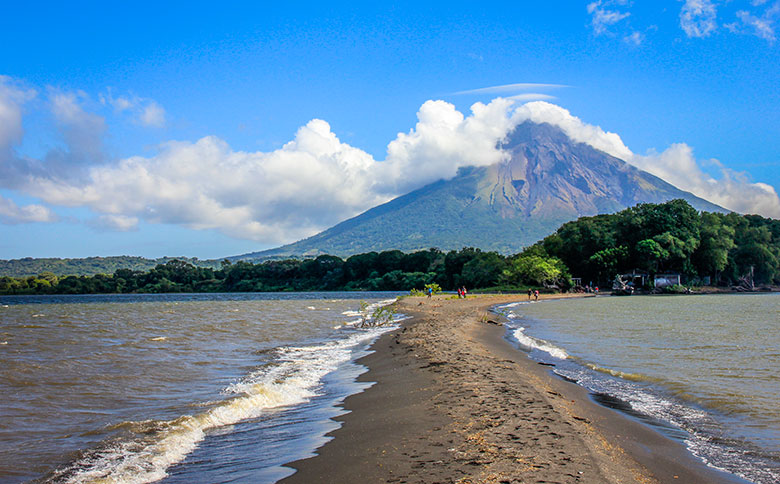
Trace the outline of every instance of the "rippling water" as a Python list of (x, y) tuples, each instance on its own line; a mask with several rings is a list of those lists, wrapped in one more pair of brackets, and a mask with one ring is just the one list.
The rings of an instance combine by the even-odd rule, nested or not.
[(311, 454), (335, 424), (327, 419), (338, 414), (337, 403), (362, 387), (353, 381), (361, 371), (353, 362), (382, 330), (358, 330), (344, 323), (355, 322), (361, 299), (372, 304), (396, 295), (375, 293), (305, 293), (293, 294), (161, 295), (131, 296), (0, 297), (0, 482), (19, 482), (35, 479), (54, 482), (149, 482), (163, 479), (172, 482), (247, 480), (254, 482), (271, 482), (291, 472), (279, 465)]
[(530, 352), (532, 357), (554, 364), (556, 372), (587, 387), (604, 401), (617, 399), (628, 404), (636, 414), (650, 418), (672, 435), (686, 442), (691, 451), (709, 464), (758, 483), (780, 483), (780, 293), (730, 295), (604, 297), (509, 305), (502, 309), (510, 318), (510, 338)]

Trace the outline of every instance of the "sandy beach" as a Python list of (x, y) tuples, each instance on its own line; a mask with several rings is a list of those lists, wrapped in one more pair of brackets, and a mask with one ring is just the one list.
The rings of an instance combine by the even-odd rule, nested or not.
[(504, 329), (487, 310), (493, 305), (520, 300), (526, 296), (474, 296), (464, 300), (440, 296), (432, 298), (406, 298), (398, 302), (398, 311), (412, 316), (399, 330), (382, 336), (374, 345), (375, 352), (359, 361), (370, 369), (359, 379), (377, 384), (346, 400), (342, 427), (331, 434), (334, 439), (318, 450), (317, 456), (288, 464), (298, 472), (281, 482), (289, 483), (531, 483), (732, 483), (744, 481), (706, 467), (678, 443), (667, 438), (647, 426), (592, 401), (584, 389), (551, 374), (548, 367), (535, 363), (503, 339)]

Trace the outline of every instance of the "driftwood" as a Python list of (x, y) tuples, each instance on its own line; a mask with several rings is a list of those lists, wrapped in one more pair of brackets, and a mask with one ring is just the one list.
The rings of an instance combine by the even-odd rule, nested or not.
[(616, 275), (613, 284), (612, 291), (613, 295), (632, 295), (634, 292), (634, 287), (626, 283), (620, 276), (621, 275)]

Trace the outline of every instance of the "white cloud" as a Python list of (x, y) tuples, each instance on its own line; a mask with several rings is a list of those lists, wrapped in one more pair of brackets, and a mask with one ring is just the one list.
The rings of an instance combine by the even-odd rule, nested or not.
[(622, 12), (610, 7), (625, 6), (629, 3), (625, 0), (597, 0), (587, 5), (587, 11), (592, 17), (592, 24), (595, 35), (600, 35), (606, 32), (609, 27), (630, 16), (630, 12)]
[(775, 43), (776, 37), (775, 25), (777, 17), (780, 13), (780, 2), (775, 2), (771, 7), (767, 8), (761, 16), (754, 15), (747, 11), (741, 10), (736, 13), (737, 17), (742, 24), (735, 23), (727, 25), (730, 31), (738, 33), (747, 33), (766, 40), (771, 43)]
[(91, 220), (87, 224), (98, 230), (112, 231), (125, 232), (138, 230), (139, 219), (136, 217), (120, 215), (103, 215)]
[(12, 200), (4, 197), (0, 194), (0, 222), (6, 224), (12, 224), (38, 222), (52, 222), (57, 220), (57, 216), (49, 209), (41, 205), (35, 204), (26, 205), (20, 207)]
[(24, 103), (36, 96), (36, 92), (33, 89), (25, 89), (16, 85), (10, 77), (0, 75), (0, 150), (9, 149), (12, 145), (20, 143), (23, 135), (22, 118), (22, 107)]
[(695, 159), (692, 148), (683, 143), (674, 144), (661, 153), (651, 152), (646, 155), (636, 155), (625, 145), (617, 134), (603, 131), (600, 127), (585, 123), (561, 107), (543, 102), (532, 102), (518, 108), (514, 115), (518, 122), (529, 120), (539, 123), (545, 122), (558, 126), (573, 140), (585, 143), (625, 161), (664, 180), (681, 189), (734, 211), (742, 213), (756, 213), (767, 217), (780, 218), (780, 199), (774, 189), (768, 184), (751, 182), (747, 175), (728, 169), (715, 160), (708, 160), (704, 162), (713, 165), (720, 178), (715, 178), (705, 173), (701, 166), (701, 162)]
[(635, 31), (630, 34), (624, 37), (624, 41), (632, 45), (638, 46), (641, 45), (644, 40), (644, 34), (637, 31)]
[[(776, 26), (780, 11), (780, 1), (775, 0), (695, 0), (678, 0), (683, 3), (678, 15), (680, 26), (688, 38), (706, 38), (711, 36), (718, 30), (719, 24), (718, 20), (719, 10), (735, 6), (742, 7), (736, 11), (734, 22), (721, 24), (730, 32), (752, 35), (766, 40), (772, 45), (776, 40)], [(629, 21), (623, 21), (633, 15), (628, 10), (633, 6), (630, 0), (595, 0), (587, 4), (586, 9), (591, 18), (591, 26), (596, 36), (613, 33), (618, 35), (628, 44), (639, 47), (646, 40), (645, 32), (658, 29), (656, 25), (651, 25), (642, 31), (631, 28)]]
[(166, 122), (166, 110), (156, 101), (149, 98), (145, 98), (134, 95), (122, 95), (114, 97), (110, 88), (106, 92), (100, 95), (100, 100), (102, 104), (112, 106), (116, 112), (121, 113), (126, 112), (131, 113), (134, 121), (138, 124), (147, 127), (163, 127)]
[(716, 160), (707, 160), (721, 176), (716, 179), (705, 173), (693, 154), (693, 149), (685, 143), (676, 143), (660, 153), (652, 152), (645, 156), (635, 155), (629, 161), (639, 168), (657, 176), (680, 188), (731, 210), (742, 213), (756, 213), (767, 217), (780, 218), (780, 200), (774, 188), (766, 184), (751, 182), (745, 174), (728, 169)]
[(544, 94), (538, 93), (524, 93), (506, 97), (508, 99), (520, 102), (527, 102), (541, 100), (552, 100), (557, 98), (551, 95)]
[(114, 108), (117, 112), (121, 112), (126, 111), (134, 107), (134, 103), (126, 97), (122, 96), (115, 98), (105, 98), (101, 96), (101, 101), (105, 103), (106, 99)]
[(716, 20), (717, 14), (717, 9), (714, 3), (710, 0), (685, 0), (679, 16), (681, 27), (688, 37), (695, 37), (700, 38), (710, 36), (717, 28), (717, 24)]
[(74, 206), (85, 205), (98, 213), (122, 217), (102, 220), (104, 228), (112, 224), (129, 228), (134, 218), (156, 223), (180, 224), (195, 229), (218, 229), (232, 236), (270, 242), (287, 241), (310, 234), (387, 199), (375, 193), (365, 170), (373, 161), (368, 154), (340, 142), (324, 121), (313, 120), (299, 130), (294, 140), (278, 150), (268, 153), (233, 152), (225, 142), (215, 137), (207, 137), (194, 142), (171, 142), (164, 145), (156, 156), (127, 158), (115, 164), (91, 167), (87, 183), (79, 184), (58, 178), (31, 177), (27, 191), (50, 203)]
[(50, 96), (51, 111), (68, 148), (67, 152), (58, 150), (50, 153), (47, 158), (47, 163), (60, 165), (61, 169), (70, 169), (77, 165), (100, 162), (104, 160), (103, 139), (106, 129), (105, 121), (103, 117), (85, 110), (82, 104), (88, 97), (83, 93), (67, 92), (52, 90)]
[[(558, 125), (571, 137), (636, 165), (698, 195), (734, 210), (776, 216), (780, 202), (770, 186), (749, 182), (744, 176), (722, 168), (719, 180), (705, 175), (685, 145), (675, 145), (662, 153), (636, 157), (618, 135), (586, 123), (559, 106), (541, 101), (519, 105), (517, 98), (497, 98), (487, 104), (475, 103), (466, 115), (445, 101), (427, 101), (419, 108), (415, 128), (399, 134), (388, 145), (385, 160), (379, 161), (363, 151), (339, 140), (326, 121), (315, 119), (298, 129), (293, 139), (274, 152), (238, 152), (218, 137), (208, 136), (194, 142), (172, 141), (160, 145), (155, 155), (130, 157), (118, 161), (80, 164), (79, 176), (74, 176), (51, 154), (43, 160), (28, 160), (18, 165), (14, 187), (51, 205), (89, 207), (97, 216), (86, 224), (101, 230), (135, 231), (140, 221), (181, 225), (194, 229), (214, 229), (234, 237), (250, 239), (268, 244), (288, 242), (310, 235), (394, 197), (437, 180), (454, 176), (461, 167), (491, 165), (507, 158), (498, 144), (517, 124), (527, 120)], [(84, 110), (85, 95), (52, 91), (50, 104), (68, 145), (63, 160), (100, 145), (105, 120)], [(2, 201), (3, 221), (52, 221), (55, 216), (44, 205), (15, 206), (12, 201)]]
[(452, 104), (442, 101), (426, 101), (418, 112), (418, 124), (408, 133), (400, 133), (388, 146), (386, 161), (377, 164), (378, 186), (388, 185), (390, 191), (401, 193), (442, 178), (452, 178), (462, 166), (482, 166), (497, 163), (505, 158), (506, 154), (497, 148), (497, 143), (512, 127), (508, 112), (514, 103), (509, 99), (497, 98), (488, 104), (476, 103), (471, 107), (472, 114), (466, 118)]
[(545, 102), (540, 101), (525, 104), (516, 109), (513, 118), (515, 124), (528, 120), (537, 123), (548, 123), (560, 127), (572, 140), (588, 144), (615, 157), (625, 160), (631, 157), (632, 153), (623, 143), (620, 137), (615, 133), (603, 131), (600, 127), (585, 123), (575, 116), (571, 115), (569, 111), (559, 106)]
[(556, 84), (532, 83), (514, 83), (503, 85), (495, 86), (466, 90), (456, 92), (452, 94), (459, 95), (482, 94), (493, 94), (512, 93), (521, 91), (563, 88), (570, 87), (566, 85)]
[(153, 101), (149, 101), (143, 108), (139, 116), (139, 120), (142, 125), (150, 127), (161, 127), (165, 125), (165, 110), (157, 103)]
[(441, 101), (428, 101), (419, 109), (417, 126), (408, 133), (400, 133), (388, 146), (387, 160), (377, 162), (367, 153), (340, 141), (324, 120), (313, 120), (298, 130), (294, 139), (276, 151), (250, 153), (234, 151), (223, 141), (215, 137), (206, 137), (194, 143), (172, 142), (165, 144), (156, 156), (127, 158), (117, 163), (90, 167), (86, 182), (76, 182), (65, 178), (30, 175), (26, 185), (27, 192), (51, 204), (71, 206), (87, 206), (97, 213), (111, 216), (92, 224), (126, 230), (142, 219), (154, 223), (178, 224), (197, 229), (218, 229), (232, 236), (267, 242), (284, 242), (312, 234), (402, 193), (439, 179), (452, 177), (461, 166), (493, 164), (505, 156), (495, 145), (512, 126), (507, 112), (513, 101), (500, 98), (487, 105), (475, 103), (470, 116), (465, 116), (448, 103)]

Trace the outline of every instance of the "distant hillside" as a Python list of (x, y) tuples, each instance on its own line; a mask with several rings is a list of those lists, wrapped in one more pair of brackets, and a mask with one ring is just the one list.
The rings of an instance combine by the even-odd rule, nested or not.
[(573, 142), (556, 126), (526, 122), (516, 127), (502, 147), (512, 155), (508, 161), (488, 167), (462, 169), (454, 179), (438, 181), (376, 207), (309, 238), (277, 248), (230, 258), (236, 260), (261, 260), (329, 254), (341, 256), (392, 249), (410, 251), (434, 247), (444, 250), (457, 249), (469, 246), (506, 253), (514, 253), (552, 233), (563, 223), (585, 216), (615, 212), (642, 202), (658, 203), (681, 198), (700, 211), (725, 212), (723, 208), (683, 191), (656, 177), (586, 144)]
[(113, 274), (117, 269), (128, 269), (140, 271), (148, 271), (159, 264), (163, 264), (174, 259), (186, 261), (198, 266), (209, 267), (218, 267), (220, 262), (211, 260), (203, 261), (193, 258), (182, 257), (178, 258), (167, 257), (156, 259), (150, 259), (132, 256), (113, 256), (109, 257), (68, 258), (28, 258), (9, 260), (0, 260), (0, 276), (7, 276), (18, 277), (33, 276), (46, 272), (50, 272), (58, 276), (71, 275)]

